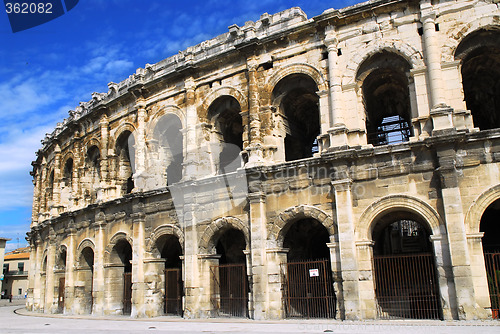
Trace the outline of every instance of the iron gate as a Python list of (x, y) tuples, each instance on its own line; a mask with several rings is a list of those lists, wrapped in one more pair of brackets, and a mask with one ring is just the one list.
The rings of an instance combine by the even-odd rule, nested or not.
[(248, 285), (245, 264), (225, 264), (223, 265), (211, 266), (211, 273), (213, 285), (211, 300), (216, 316), (248, 317)]
[(132, 273), (124, 273), (123, 276), (124, 287), (123, 294), (123, 315), (127, 315), (131, 314), (131, 310), (132, 302), (131, 304), (132, 294)]
[(168, 314), (182, 315), (182, 286), (181, 269), (177, 268), (170, 268), (165, 270), (165, 313)]
[(65, 282), (65, 278), (63, 277), (61, 278), (59, 278), (58, 295), (58, 311), (59, 313), (63, 313), (64, 311), (64, 304)]
[(439, 287), (436, 277), (436, 273), (433, 254), (416, 254), (408, 255), (374, 256), (375, 291), (378, 303), (377, 308), (378, 317), (384, 319), (412, 318), (415, 319), (442, 319), (439, 292)]
[(316, 261), (308, 261), (287, 263), (282, 265), (284, 272), (284, 291), (285, 311), (287, 317), (326, 318), (335, 318), (336, 310), (336, 298), (334, 293), (332, 277), (329, 260), (318, 260)]
[(490, 298), (492, 314), (493, 319), (499, 319), (500, 297), (500, 253), (484, 253), (485, 262)]

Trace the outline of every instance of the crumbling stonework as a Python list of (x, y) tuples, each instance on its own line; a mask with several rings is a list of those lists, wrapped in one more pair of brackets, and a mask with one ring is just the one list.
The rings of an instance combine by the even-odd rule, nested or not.
[[(391, 311), (384, 306), (372, 259), (379, 255), (425, 252), (432, 254), (439, 319), (484, 319), (492, 316), (483, 253), (481, 220), (484, 212), (500, 200), (500, 142), (499, 115), (500, 9), (493, 1), (370, 1), (339, 10), (330, 9), (311, 20), (297, 7), (240, 26), (229, 26), (229, 32), (190, 48), (156, 64), (147, 64), (121, 83), (110, 83), (108, 93), (92, 93), (92, 100), (81, 104), (45, 138), (33, 164), (34, 196), (32, 225), (28, 237), (31, 247), (30, 281), (27, 308), (46, 313), (130, 314), (135, 317), (152, 317), (168, 313), (198, 318), (227, 314), (260, 319), (279, 319), (290, 316), (317, 316), (300, 311), (300, 303), (288, 301), (286, 263), (326, 258), (332, 272), (324, 273), (333, 288), (334, 311), (320, 315), (340, 319), (372, 319), (385, 316), (416, 317)], [(244, 268), (241, 314), (227, 311), (223, 291), (222, 264), (238, 264)], [(165, 268), (180, 275), (178, 304), (169, 304)], [(406, 240), (419, 237), (416, 247)], [(393, 230), (403, 237), (388, 236)]]

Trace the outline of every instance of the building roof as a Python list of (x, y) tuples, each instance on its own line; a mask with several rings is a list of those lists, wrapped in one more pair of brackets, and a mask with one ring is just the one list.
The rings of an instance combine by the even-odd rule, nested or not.
[(22, 247), (24, 248), (19, 248), (5, 254), (4, 260), (27, 259), (29, 259), (30, 255), (30, 251), (29, 247)]

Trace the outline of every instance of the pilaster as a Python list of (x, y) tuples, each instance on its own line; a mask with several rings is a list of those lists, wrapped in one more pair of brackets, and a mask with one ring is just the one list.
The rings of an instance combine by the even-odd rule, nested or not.
[(133, 224), (133, 236), (132, 259), (132, 307), (131, 316), (136, 318), (145, 317), (146, 313), (145, 297), (147, 288), (145, 281), (144, 263), (145, 245), (145, 222), (144, 203), (137, 203), (134, 207), (134, 213), (132, 214)]
[(96, 237), (94, 260), (93, 277), (93, 289), (92, 293), (93, 299), (93, 306), (92, 314), (97, 315), (103, 315), (106, 308), (105, 301), (106, 286), (105, 282), (104, 263), (105, 241), (104, 243), (106, 223), (104, 212), (97, 212), (93, 226)]

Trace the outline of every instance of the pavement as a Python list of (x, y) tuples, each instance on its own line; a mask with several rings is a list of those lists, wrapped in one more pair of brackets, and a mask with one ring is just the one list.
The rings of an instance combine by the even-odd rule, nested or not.
[(134, 319), (124, 316), (114, 316), (98, 317), (90, 315), (77, 316), (73, 315), (58, 315), (29, 312), (24, 308), (23, 301), (13, 300), (12, 304), (0, 300), (0, 334), (11, 334), (52, 333), (56, 334), (101, 333), (105, 334), (166, 333), (270, 333), (276, 334), (285, 333), (401, 333), (419, 334), (423, 332), (442, 334), (480, 333), (481, 334), (500, 333), (500, 320), (476, 321), (435, 321), (425, 320), (363, 321), (311, 320), (258, 321), (247, 319), (221, 318), (209, 319), (185, 319), (165, 316), (145, 319)]

